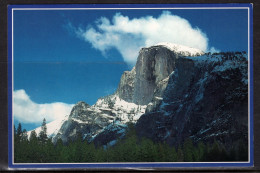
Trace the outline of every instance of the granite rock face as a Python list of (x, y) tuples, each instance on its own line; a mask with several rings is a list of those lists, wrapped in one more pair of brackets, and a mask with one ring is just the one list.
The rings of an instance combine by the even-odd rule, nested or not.
[[(78, 135), (83, 135), (85, 139), (91, 140), (93, 136), (100, 132), (103, 128), (104, 127), (108, 125), (114, 120), (114, 116), (115, 116), (112, 112), (108, 112), (105, 110), (99, 109), (99, 111), (97, 111), (84, 102), (78, 102), (73, 108), (68, 118), (62, 125), (59, 131), (55, 137), (53, 139), (54, 143), (55, 142), (60, 138), (64, 143), (68, 142), (68, 140), (75, 140)], [(107, 115), (105, 116), (101, 116), (105, 114)]]
[[(139, 119), (141, 115), (145, 113), (146, 105), (138, 105), (133, 103), (127, 102), (119, 97), (117, 94), (116, 94), (100, 98), (94, 105), (90, 106), (84, 102), (80, 102), (75, 105), (67, 119), (65, 120), (57, 134), (53, 139), (53, 142), (56, 143), (58, 139), (62, 139), (62, 141), (66, 143), (69, 140), (75, 140), (80, 134), (85, 141), (92, 142), (99, 134), (109, 133), (105, 131), (108, 131), (118, 133), (111, 136), (116, 136), (121, 135), (125, 128), (127, 128), (126, 124), (130, 121), (134, 123)], [(103, 140), (96, 143), (98, 144), (109, 143), (108, 139), (115, 140), (111, 138), (99, 138)]]
[(116, 92), (117, 95), (122, 99), (126, 101), (131, 102), (133, 101), (134, 85), (134, 84), (136, 73), (135, 67), (130, 71), (126, 71), (122, 74), (118, 88)]
[(153, 98), (154, 93), (155, 89), (162, 80), (168, 77), (171, 72), (175, 69), (175, 63), (179, 56), (165, 47), (158, 46), (154, 46), (149, 48), (144, 48), (140, 51), (135, 68), (136, 68), (136, 75), (134, 83), (134, 85), (133, 102), (139, 104), (143, 105), (147, 105)]
[(205, 53), (197, 49), (187, 47), (169, 43), (160, 43), (157, 45), (146, 48), (142, 48), (139, 53), (135, 67), (131, 71), (127, 71), (122, 75), (120, 83), (117, 92), (119, 97), (127, 101), (132, 102), (139, 105), (146, 105), (154, 99), (160, 97), (167, 84), (168, 78), (169, 80), (169, 75), (173, 72), (176, 67), (176, 63), (179, 58), (185, 56), (195, 56), (202, 55)]
[(248, 81), (247, 71), (248, 67), (247, 60), (247, 54), (240, 53), (223, 53), (212, 55), (207, 55), (196, 57), (184, 57), (177, 60), (175, 70), (170, 76), (167, 86), (160, 101), (156, 103), (152, 102), (149, 104), (157, 106), (152, 107), (145, 114), (141, 116), (136, 125), (139, 136), (145, 136), (159, 142), (165, 141), (172, 145), (177, 145), (182, 144), (185, 139), (190, 138), (196, 143), (200, 141), (207, 142), (212, 142), (217, 139), (228, 148), (240, 141), (247, 145), (248, 137)]

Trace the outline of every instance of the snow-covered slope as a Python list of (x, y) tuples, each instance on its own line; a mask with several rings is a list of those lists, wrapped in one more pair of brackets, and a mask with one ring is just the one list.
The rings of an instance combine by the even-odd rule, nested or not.
[[(134, 123), (139, 119), (141, 115), (145, 113), (146, 105), (138, 105), (134, 103), (128, 102), (122, 99), (115, 93), (115, 94), (101, 98), (95, 104), (91, 106), (84, 102), (78, 102), (73, 108), (69, 116), (60, 126), (59, 130), (55, 132), (56, 134), (52, 141), (55, 142), (59, 139), (61, 139), (66, 143), (69, 139), (74, 140), (80, 133), (84, 139), (88, 141), (93, 141), (96, 136), (108, 130), (113, 132), (122, 134), (122, 132), (127, 127), (126, 125), (129, 121)], [(117, 130), (111, 130), (115, 128)]]
[[(58, 132), (63, 123), (68, 119), (68, 115), (63, 118), (58, 119), (46, 124), (47, 129), (47, 133), (48, 137), (54, 137)], [(37, 127), (39, 128), (34, 129), (37, 134), (38, 136), (41, 130), (41, 127)], [(33, 130), (27, 132), (28, 138), (29, 138), (32, 131)]]
[[(108, 97), (104, 98), (98, 100), (95, 105), (92, 106), (92, 109), (106, 110), (110, 111), (116, 115), (116, 118), (120, 119), (121, 123), (124, 124), (130, 121), (135, 123), (140, 117), (141, 115), (145, 113), (146, 105), (138, 105), (134, 103), (128, 102), (118, 97), (119, 96), (115, 94)], [(106, 116), (106, 114), (103, 115)]]
[(248, 71), (247, 73), (248, 67), (248, 61), (246, 57), (248, 56), (246, 52), (238, 52), (236, 53), (217, 53), (210, 55), (212, 54), (206, 54), (201, 56), (193, 57), (184, 57), (193, 61), (196, 66), (200, 67), (205, 66), (205, 64), (213, 65), (214, 67), (212, 70), (212, 72), (222, 72), (230, 70), (239, 69), (242, 75), (242, 80), (246, 85), (248, 82)]

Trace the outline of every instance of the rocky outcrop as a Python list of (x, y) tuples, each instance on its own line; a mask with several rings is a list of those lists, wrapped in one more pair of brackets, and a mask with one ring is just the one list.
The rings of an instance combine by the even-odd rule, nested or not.
[(168, 77), (171, 72), (175, 69), (175, 63), (179, 56), (174, 53), (167, 48), (159, 46), (155, 46), (148, 48), (144, 48), (140, 51), (135, 68), (136, 68), (136, 75), (134, 83), (134, 87), (133, 102), (137, 104), (146, 105), (152, 100), (154, 96), (154, 92), (156, 87), (158, 88), (159, 86), (158, 84), (164, 79)]
[[(103, 128), (103, 127), (107, 126), (115, 119), (115, 115), (112, 113), (105, 110), (99, 109), (98, 111), (84, 102), (78, 102), (73, 108), (68, 118), (62, 125), (59, 131), (55, 137), (53, 138), (53, 142), (55, 142), (55, 144), (58, 139), (62, 139), (65, 143), (69, 140), (74, 140), (80, 135), (86, 139), (90, 141), (94, 135), (98, 134)], [(105, 114), (107, 116), (102, 116)]]
[(134, 85), (134, 84), (136, 73), (135, 67), (130, 71), (126, 71), (122, 74), (118, 88), (116, 92), (118, 96), (122, 99), (126, 101), (131, 102), (133, 101)]
[(176, 64), (178, 58), (185, 56), (196, 56), (205, 54), (200, 50), (170, 43), (160, 43), (157, 45), (146, 48), (142, 48), (139, 53), (135, 67), (131, 71), (127, 71), (122, 75), (119, 86), (117, 92), (119, 97), (129, 102), (132, 102), (139, 105), (146, 105), (152, 101), (160, 97), (164, 90), (167, 85), (168, 80), (170, 74), (174, 71)]
[[(97, 101), (95, 105), (90, 106), (84, 102), (80, 102), (75, 105), (72, 110), (68, 118), (62, 125), (56, 136), (53, 139), (54, 144), (58, 139), (62, 139), (64, 143), (70, 140), (75, 140), (80, 134), (86, 140), (90, 142), (94, 140), (99, 133), (106, 134), (106, 131), (117, 132), (117, 131), (112, 129), (119, 129), (119, 134), (115, 134), (112, 136), (117, 137), (121, 134), (122, 130), (126, 127), (125, 123), (131, 122), (135, 123), (139, 119), (141, 115), (145, 113), (146, 105), (137, 105), (133, 103), (127, 102), (119, 97), (117, 94), (116, 94), (101, 98)], [(111, 141), (106, 141), (113, 138), (99, 138), (104, 140), (100, 141), (96, 144), (102, 144)]]
[(208, 55), (191, 58), (190, 57), (178, 59), (175, 70), (170, 76), (167, 86), (160, 101), (145, 114), (141, 116), (136, 125), (139, 136), (145, 136), (156, 141), (165, 141), (172, 145), (177, 145), (182, 144), (185, 139), (190, 138), (195, 142), (203, 141), (204, 142), (212, 142), (217, 139), (228, 148), (240, 141), (247, 145), (248, 137), (248, 106), (247, 59), (247, 55), (240, 53), (235, 54), (229, 53), (220, 53), (222, 54)]

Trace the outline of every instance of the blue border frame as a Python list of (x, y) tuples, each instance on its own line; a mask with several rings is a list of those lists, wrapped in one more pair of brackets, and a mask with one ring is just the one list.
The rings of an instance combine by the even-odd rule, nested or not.
[[(74, 4), (64, 4), (42, 5), (9, 5), (8, 8), (8, 157), (8, 164), (10, 168), (162, 168), (199, 167), (253, 167), (254, 157), (253, 124), (253, 57), (253, 4), (237, 3), (233, 4), (229, 3), (227, 4), (82, 4), (78, 5)], [(249, 104), (250, 113), (249, 117), (250, 127), (249, 132), (250, 130), (250, 162), (204, 162), (194, 163), (196, 162), (188, 163), (149, 163), (102, 163), (72, 164), (59, 164), (55, 163), (53, 164), (49, 163), (43, 164), (12, 164), (13, 157), (12, 148), (13, 142), (12, 135), (13, 131), (12, 122), (12, 60), (12, 11), (13, 8), (112, 8), (153, 8), (157, 9), (164, 8), (172, 8), (204, 8), (227, 7), (245, 7), (249, 8), (249, 31), (250, 65), (249, 63), (250, 71), (249, 82), (250, 92), (250, 106)]]

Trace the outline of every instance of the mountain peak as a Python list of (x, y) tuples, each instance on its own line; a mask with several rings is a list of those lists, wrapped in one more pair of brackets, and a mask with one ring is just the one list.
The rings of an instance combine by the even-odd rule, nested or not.
[(180, 54), (184, 56), (200, 56), (204, 54), (206, 54), (201, 50), (199, 49), (186, 46), (173, 43), (166, 42), (162, 42), (155, 45), (156, 46), (162, 46), (167, 48), (176, 53)]

